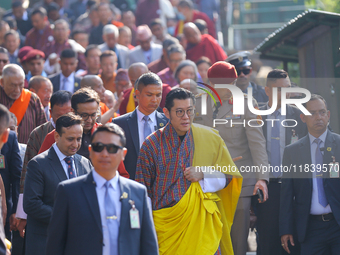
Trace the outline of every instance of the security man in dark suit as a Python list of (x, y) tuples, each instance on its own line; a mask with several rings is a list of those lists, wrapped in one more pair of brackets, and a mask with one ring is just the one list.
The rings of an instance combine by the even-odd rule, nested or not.
[(119, 125), (124, 131), (126, 138), (126, 142), (127, 154), (124, 161), (125, 167), (129, 174), (131, 179), (135, 180), (135, 175), (137, 160), (141, 146), (147, 136), (153, 132), (165, 126), (169, 121), (164, 114), (157, 111), (162, 98), (162, 82), (158, 75), (150, 72), (141, 75), (135, 84), (135, 96), (138, 102), (138, 107), (133, 111), (117, 118), (113, 119), (113, 123)]
[[(10, 115), (9, 111), (8, 110), (4, 105), (0, 104), (0, 149), (4, 147), (2, 146), (7, 142), (10, 131), (9, 129)], [(3, 211), (1, 200), (5, 198), (3, 193), (2, 195), (0, 191), (0, 255), (3, 255), (10, 254), (9, 250), (7, 250), (6, 245), (5, 238), (4, 223), (3, 225), (4, 220), (2, 215), (2, 211)], [(0, 165), (4, 165), (4, 159), (1, 154), (0, 157)]]
[(6, 195), (7, 215), (5, 228), (6, 234), (7, 239), (11, 240), (11, 234), (10, 230), (16, 230), (15, 221), (16, 223), (15, 215), (19, 196), (20, 186), (20, 180), (22, 165), (22, 161), (20, 155), (19, 145), (18, 144), (17, 137), (14, 131), (10, 131), (8, 138), (8, 140), (4, 145), (0, 151), (0, 153), (4, 158), (4, 165), (0, 165), (0, 173), (4, 183), (5, 191)]
[(78, 57), (76, 52), (72, 49), (66, 49), (61, 52), (59, 61), (61, 72), (55, 74), (48, 77), (51, 81), (53, 85), (53, 92), (55, 92), (59, 90), (65, 90), (71, 92), (72, 94), (79, 89), (80, 89), (80, 84), (81, 78), (74, 75), (77, 67), (78, 61)]
[(59, 183), (65, 180), (84, 175), (91, 171), (92, 166), (89, 160), (82, 156), (76, 154), (80, 147), (83, 132), (82, 123), (82, 117), (69, 113), (59, 117), (56, 121), (56, 131), (54, 135), (56, 141), (50, 149), (34, 157), (28, 164), (24, 187), (23, 204), (24, 210), (27, 214), (26, 240), (25, 255), (46, 255), (46, 250), (47, 230), (53, 209), (56, 189)]
[[(311, 115), (307, 115), (301, 114), (301, 119), (307, 125), (308, 131), (308, 135), (296, 142), (286, 147), (283, 156), (283, 166), (296, 166), (298, 176), (295, 174), (284, 173), (283, 177), (291, 177), (282, 179), (280, 210), (280, 235), (283, 248), (289, 253), (288, 241), (294, 246), (295, 240), (292, 234), (296, 231), (298, 240), (301, 246), (301, 255), (336, 255), (340, 254), (340, 180), (339, 176), (340, 142), (340, 136), (332, 132), (327, 129), (330, 117), (330, 112), (327, 108), (327, 103), (320, 95), (312, 95), (310, 101), (305, 104), (305, 108), (309, 111)], [(306, 177), (304, 178), (292, 178), (294, 177)]]
[(259, 106), (260, 107), (264, 105), (268, 102), (268, 97), (265, 92), (263, 87), (254, 83), (250, 81), (250, 77), (252, 72), (251, 61), (249, 58), (250, 52), (246, 51), (242, 51), (231, 55), (226, 59), (226, 61), (235, 66), (237, 73), (238, 77), (236, 82), (236, 86), (240, 88), (243, 92), (247, 94), (248, 93), (248, 89), (250, 86), (253, 90), (253, 98), (255, 98)]
[[(286, 105), (286, 115), (282, 115), (281, 102), (281, 88), (286, 87), (290, 87), (291, 83), (287, 71), (276, 69), (268, 73), (265, 91), (269, 98), (268, 103), (259, 109), (266, 110), (275, 107), (274, 113), (262, 116), (264, 122), (263, 129), (264, 136), (266, 140), (266, 149), (270, 165), (274, 167), (280, 167), (282, 163), (282, 158), (285, 146), (295, 142), (307, 134), (307, 129), (305, 124), (301, 121), (300, 116), (301, 112), (296, 106)], [(280, 196), (282, 172), (277, 171), (269, 175), (269, 180), (268, 189), (269, 197), (266, 203), (256, 204), (258, 240), (257, 252), (262, 255), (274, 255), (286, 254), (281, 245), (279, 233), (279, 216)], [(273, 99), (274, 95), (273, 88), (277, 88), (277, 105), (273, 106)], [(296, 124), (292, 121), (286, 121), (285, 124), (290, 127), (282, 127), (281, 121), (292, 119), (296, 121), (297, 125), (293, 127)], [(298, 254), (297, 248), (292, 250), (292, 254)], [(271, 120), (275, 119), (273, 127)]]

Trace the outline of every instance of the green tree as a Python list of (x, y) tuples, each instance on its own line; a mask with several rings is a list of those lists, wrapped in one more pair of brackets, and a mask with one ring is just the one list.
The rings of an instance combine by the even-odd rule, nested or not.
[(331, 12), (340, 13), (340, 0), (305, 0), (305, 4), (307, 8), (312, 8), (325, 11)]

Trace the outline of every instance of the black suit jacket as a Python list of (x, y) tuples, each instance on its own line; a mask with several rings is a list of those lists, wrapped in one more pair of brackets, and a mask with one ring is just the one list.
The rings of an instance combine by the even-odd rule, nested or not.
[[(53, 93), (59, 90), (60, 90), (60, 73), (58, 73), (53, 75), (52, 75), (48, 77), (52, 83), (53, 85)], [(80, 87), (81, 78), (74, 76), (74, 92), (81, 88)]]
[[(307, 230), (310, 212), (313, 186), (312, 181), (312, 174), (310, 171), (303, 176), (307, 178), (282, 178), (280, 209), (280, 236), (287, 234), (293, 234), (295, 225), (299, 242), (303, 242), (305, 238)], [(309, 136), (307, 135), (295, 143), (290, 145), (285, 148), (283, 159), (283, 166), (297, 165), (296, 170), (299, 171), (299, 166), (312, 163), (311, 159), (310, 142)], [(340, 225), (340, 178), (329, 178), (329, 166), (327, 165), (328, 169), (327, 173), (323, 181), (325, 193), (335, 218), (336, 222)], [(340, 135), (328, 131), (326, 138), (325, 145), (323, 160), (324, 165), (332, 162), (332, 156), (335, 156), (336, 161), (339, 162), (340, 158)], [(284, 177), (288, 174), (285, 172)]]
[[(26, 243), (26, 255), (35, 254), (45, 255), (47, 233), (47, 229), (51, 216), (54, 203), (56, 188), (61, 181), (67, 180), (67, 176), (57, 155), (53, 147), (50, 148), (50, 149), (36, 156), (28, 163), (24, 189), (23, 204), (24, 210), (27, 214)], [(89, 160), (77, 154), (74, 156), (74, 160), (77, 176), (80, 176), (86, 174), (91, 171), (92, 166)]]
[[(99, 204), (97, 198), (96, 187), (92, 172), (87, 175), (60, 183), (57, 190), (55, 205), (48, 231), (47, 248), (47, 254), (52, 255), (63, 255), (86, 254), (101, 255), (103, 246), (103, 235)], [(118, 239), (118, 244), (119, 254), (140, 255), (158, 255), (157, 239), (149, 206), (147, 200), (147, 190), (144, 186), (134, 181), (121, 177), (119, 177), (120, 194), (127, 193), (127, 198), (121, 197), (121, 214)], [(129, 200), (134, 201), (136, 207), (139, 212), (140, 224), (140, 229), (131, 229), (129, 212), (131, 208)]]
[[(130, 175), (130, 179), (135, 179), (136, 166), (139, 153), (140, 149), (138, 128), (137, 109), (134, 110), (134, 111), (113, 119), (113, 123), (117, 124), (124, 130), (126, 138), (126, 143), (127, 153), (125, 157), (124, 164), (127, 171)], [(164, 127), (169, 121), (164, 114), (156, 111), (157, 129)]]
[[(298, 124), (297, 125), (296, 127), (286, 127), (285, 130), (285, 144), (286, 146), (290, 144), (291, 143), (291, 139), (293, 135), (293, 130), (295, 130), (295, 134), (297, 135), (299, 139), (305, 136), (308, 132), (306, 124), (301, 121), (300, 114), (302, 113), (297, 107), (289, 105), (287, 105), (286, 108), (286, 119), (292, 119), (296, 120)], [(263, 114), (262, 118), (264, 122), (264, 125), (262, 126), (265, 139), (267, 140), (267, 120), (266, 122), (267, 116)], [(287, 120), (286, 125), (292, 126), (296, 123), (293, 121), (288, 121)], [(264, 110), (267, 109), (267, 105), (260, 107), (260, 110)]]
[(20, 156), (20, 152), (17, 139), (15, 132), (11, 131), (10, 132), (7, 143), (6, 142), (1, 150), (1, 154), (5, 157), (5, 169), (0, 169), (0, 173), (4, 183), (6, 196), (7, 214), (7, 220), (11, 214), (16, 213), (17, 204), (19, 196), (20, 188), (20, 181), (22, 165), (23, 164)]

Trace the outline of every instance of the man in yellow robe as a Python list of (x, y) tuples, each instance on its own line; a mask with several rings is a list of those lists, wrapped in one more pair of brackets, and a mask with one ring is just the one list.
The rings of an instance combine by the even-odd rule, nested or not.
[[(136, 180), (146, 186), (152, 206), (154, 219), (159, 245), (160, 254), (179, 254), (208, 255), (218, 254), (229, 255), (233, 253), (230, 237), (230, 231), (242, 184), (242, 178), (229, 153), (223, 140), (214, 129), (196, 124), (192, 124), (194, 116), (195, 104), (195, 96), (189, 91), (178, 87), (167, 94), (164, 113), (171, 120), (165, 127), (149, 135), (142, 145), (137, 163)], [(147, 134), (148, 127), (144, 125), (144, 134)]]

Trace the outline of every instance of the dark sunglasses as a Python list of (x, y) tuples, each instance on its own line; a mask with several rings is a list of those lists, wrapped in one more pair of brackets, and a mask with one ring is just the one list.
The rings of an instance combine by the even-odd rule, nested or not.
[(250, 73), (251, 69), (249, 68), (245, 69), (241, 69), (243, 70), (238, 69), (236, 70), (237, 72), (238, 77), (241, 73), (241, 71), (244, 75), (248, 75)]
[(2, 59), (0, 59), (0, 63), (1, 62), (5, 64), (8, 63), (8, 60)]
[(124, 147), (113, 144), (94, 143), (92, 144), (91, 145), (91, 146), (94, 152), (102, 152), (105, 147), (108, 152), (108, 153), (113, 154), (118, 153), (116, 152), (120, 149), (124, 149), (122, 148)]

